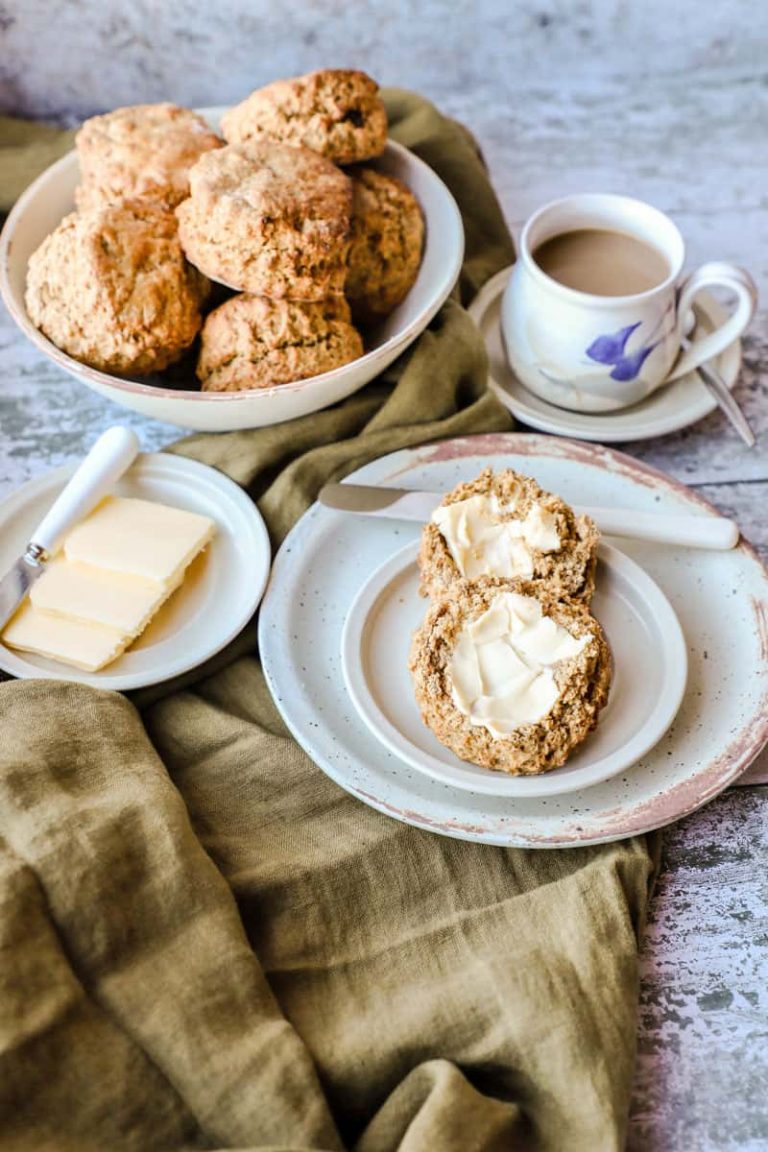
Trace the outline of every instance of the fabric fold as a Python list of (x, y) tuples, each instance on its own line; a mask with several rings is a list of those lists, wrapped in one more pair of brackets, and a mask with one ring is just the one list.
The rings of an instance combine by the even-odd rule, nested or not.
[[(612, 1150), (623, 1144), (634, 1052), (638, 942), (656, 864), (657, 837), (565, 851), (506, 850), (442, 838), (396, 822), (360, 804), (328, 779), (291, 739), (266, 688), (251, 627), (222, 655), (182, 681), (126, 698), (59, 680), (0, 684), (0, 933), (0, 1151), (163, 1152), (209, 1149), (297, 1152), (487, 1152), (519, 1148), (539, 1152)], [(486, 389), (487, 361), (482, 339), (463, 308), (474, 290), (513, 258), (512, 244), (476, 145), (468, 133), (412, 93), (385, 92), (393, 136), (419, 153), (448, 183), (462, 211), (468, 244), (460, 285), (419, 340), (380, 378), (341, 404), (284, 426), (185, 439), (172, 448), (232, 475), (258, 501), (276, 547), (324, 484), (385, 453), (445, 437), (510, 429), (511, 417)], [(0, 204), (13, 197), (13, 148), (5, 148)], [(19, 129), (26, 175), (31, 153)]]

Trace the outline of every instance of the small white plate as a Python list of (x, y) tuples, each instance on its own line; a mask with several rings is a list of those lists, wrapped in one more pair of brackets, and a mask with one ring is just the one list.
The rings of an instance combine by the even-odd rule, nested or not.
[(633, 765), (660, 740), (673, 721), (684, 695), (687, 673), (686, 645), (679, 623), (666, 597), (643, 569), (618, 550), (605, 544), (601, 547), (593, 612), (604, 628), (614, 660), (610, 698), (596, 730), (563, 767), (535, 777), (509, 776), (461, 760), (438, 741), (420, 717), (407, 664), (412, 634), (424, 618), (428, 603), (418, 595), (417, 542), (398, 551), (373, 574), (353, 603), (342, 634), (341, 655), (345, 683), (357, 710), (374, 735), (403, 761), (436, 780), (471, 792), (510, 797), (542, 797), (572, 792), (603, 781)]
[[(198, 462), (169, 454), (142, 454), (113, 490), (116, 495), (148, 499), (207, 515), (217, 523), (216, 535), (204, 552), (192, 563), (181, 588), (165, 603), (135, 645), (101, 672), (89, 673), (37, 655), (13, 651), (0, 643), (0, 668), (16, 677), (72, 680), (98, 687), (123, 691), (149, 686), (188, 671), (218, 652), (243, 629), (255, 612), (265, 589), (270, 567), (270, 545), (267, 530), (258, 509), (242, 489), (222, 473)], [(25, 484), (0, 506), (0, 573), (4, 573), (22, 552), (33, 531), (75, 469), (67, 465)]]
[[(657, 390), (641, 403), (616, 412), (599, 414), (570, 411), (556, 406), (530, 392), (517, 378), (508, 363), (500, 328), (500, 312), (501, 298), (511, 272), (511, 267), (498, 272), (482, 289), (468, 310), (483, 334), (490, 360), (489, 386), (503, 404), (520, 420), (528, 426), (548, 432), (584, 440), (606, 443), (635, 441), (671, 433), (696, 422), (716, 409), (717, 404), (695, 371)], [(698, 338), (727, 319), (727, 311), (710, 295), (702, 292), (695, 301), (699, 320), (693, 339)], [(717, 357), (714, 365), (730, 390), (734, 387), (741, 368), (741, 345), (738, 340)]]
[[(675, 611), (686, 639), (689, 674), (682, 704), (666, 734), (628, 770), (576, 792), (542, 797), (502, 797), (460, 790), (417, 771), (375, 737), (350, 700), (341, 667), (341, 637), (350, 607), (374, 571), (406, 543), (419, 540), (421, 526), (353, 515), (315, 505), (301, 518), (280, 547), (259, 618), (259, 647), (267, 682), (289, 729), (314, 762), (343, 788), (374, 808), (425, 830), (489, 844), (542, 848), (604, 842), (655, 829), (695, 810), (736, 780), (768, 741), (768, 572), (745, 540), (729, 552), (709, 552), (634, 541), (622, 541), (622, 548), (657, 583)], [(445, 491), (476, 476), (483, 467), (513, 467), (578, 505), (606, 503), (639, 511), (708, 516), (716, 513), (711, 505), (675, 480), (610, 448), (542, 435), (494, 433), (403, 450), (368, 464), (348, 479), (363, 483)], [(619, 708), (622, 692), (621, 667), (609, 708)]]

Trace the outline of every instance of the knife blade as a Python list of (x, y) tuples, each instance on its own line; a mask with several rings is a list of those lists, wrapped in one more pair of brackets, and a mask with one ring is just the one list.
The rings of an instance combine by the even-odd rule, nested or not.
[(72, 476), (32, 535), (23, 552), (0, 581), (0, 628), (1, 630), (25, 598), (33, 584), (44, 572), (48, 561), (65, 533), (94, 508), (134, 461), (140, 447), (135, 433), (126, 428), (116, 426), (107, 430), (97, 441)]
[[(721, 517), (702, 515), (674, 515), (630, 509), (578, 506), (573, 506), (575, 514), (589, 516), (604, 534), (687, 547), (728, 551), (739, 542), (739, 530), (734, 521)], [(426, 523), (443, 498), (443, 493), (361, 485), (345, 482), (326, 484), (318, 493), (318, 501), (323, 506), (350, 513), (403, 521)]]

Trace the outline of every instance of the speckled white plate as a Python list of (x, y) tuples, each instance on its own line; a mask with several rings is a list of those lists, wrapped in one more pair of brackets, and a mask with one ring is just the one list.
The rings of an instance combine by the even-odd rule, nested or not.
[(398, 550), (366, 582), (351, 607), (341, 635), (342, 669), (347, 690), (359, 714), (375, 736), (405, 763), (436, 780), (472, 792), (495, 796), (529, 798), (564, 794), (599, 783), (630, 767), (656, 744), (673, 721), (684, 694), (687, 674), (686, 643), (674, 612), (663, 593), (641, 567), (613, 546), (601, 545), (593, 610), (603, 628), (612, 651), (613, 671), (609, 701), (594, 732), (563, 767), (538, 776), (508, 776), (461, 760), (438, 741), (421, 719), (407, 666), (411, 637), (424, 618), (427, 604), (418, 594), (417, 541)]
[[(269, 538), (262, 516), (247, 494), (223, 473), (196, 461), (165, 453), (142, 454), (113, 489), (116, 495), (153, 500), (209, 516), (218, 528), (209, 546), (192, 564), (180, 589), (164, 604), (136, 644), (100, 672), (90, 673), (43, 657), (10, 649), (0, 643), (0, 668), (16, 677), (72, 680), (102, 688), (126, 691), (158, 683), (187, 671), (214, 655), (241, 631), (256, 611), (268, 578), (271, 554)], [(34, 530), (74, 470), (74, 466), (65, 466), (26, 483), (0, 506), (0, 573), (6, 571), (22, 551)]]
[[(768, 740), (768, 573), (746, 541), (730, 552), (712, 553), (624, 541), (622, 549), (642, 565), (671, 603), (687, 641), (689, 676), (683, 701), (673, 724), (657, 745), (630, 769), (600, 784), (566, 795), (528, 799), (488, 796), (456, 789), (420, 774), (382, 745), (361, 720), (345, 689), (341, 667), (341, 634), (351, 604), (374, 570), (419, 533), (418, 525), (355, 517), (315, 505), (297, 524), (278, 553), (260, 614), (259, 635), (265, 674), (285, 721), (303, 748), (328, 775), (362, 801), (394, 817), (431, 831), (492, 844), (549, 847), (614, 840), (664, 825), (699, 807), (736, 780)], [(713, 508), (679, 483), (622, 454), (600, 446), (529, 434), (497, 434), (467, 438), (400, 452), (373, 462), (353, 475), (360, 482), (445, 491), (488, 466), (518, 468), (573, 502), (597, 505), (608, 502), (629, 508), (711, 516)]]
[[(517, 378), (508, 363), (500, 329), (501, 299), (512, 269), (507, 267), (486, 283), (468, 310), (483, 334), (490, 359), (489, 386), (505, 406), (523, 423), (539, 430), (600, 443), (629, 442), (671, 433), (694, 423), (716, 409), (717, 404), (695, 371), (656, 391), (641, 403), (620, 411), (600, 414), (575, 412), (560, 408), (533, 394)], [(699, 323), (693, 337), (693, 341), (727, 319), (727, 312), (711, 295), (701, 292), (696, 301)], [(737, 340), (716, 359), (716, 367), (728, 387), (734, 388), (741, 366), (741, 345)]]

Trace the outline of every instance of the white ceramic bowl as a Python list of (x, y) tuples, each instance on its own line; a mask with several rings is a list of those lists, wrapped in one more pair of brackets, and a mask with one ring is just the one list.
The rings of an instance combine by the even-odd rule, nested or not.
[[(399, 144), (389, 140), (385, 153), (371, 165), (402, 180), (417, 196), (426, 217), (425, 250), (418, 277), (403, 303), (379, 326), (370, 332), (365, 355), (345, 366), (322, 375), (267, 389), (226, 393), (209, 393), (165, 387), (146, 378), (119, 377), (90, 368), (58, 349), (29, 321), (24, 302), (27, 262), (40, 243), (74, 207), (74, 190), (80, 178), (76, 154), (71, 152), (52, 165), (31, 184), (12, 209), (0, 238), (0, 293), (14, 320), (38, 349), (66, 371), (106, 398), (153, 418), (183, 427), (205, 431), (222, 431), (265, 426), (289, 420), (326, 407), (350, 395), (378, 375), (417, 338), (447, 298), (459, 274), (465, 248), (461, 217), (451, 193), (430, 167)], [(216, 130), (222, 109), (202, 110)]]

